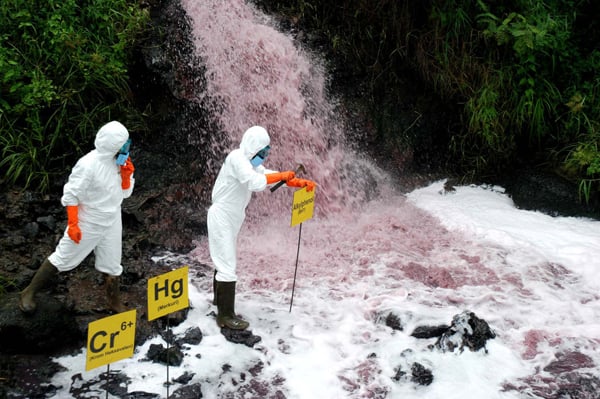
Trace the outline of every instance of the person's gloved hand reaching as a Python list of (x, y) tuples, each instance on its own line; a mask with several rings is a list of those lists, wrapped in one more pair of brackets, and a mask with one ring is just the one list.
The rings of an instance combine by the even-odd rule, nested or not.
[(78, 244), (83, 236), (78, 224), (79, 223), (78, 214), (78, 206), (66, 206), (67, 215), (68, 221), (68, 228), (67, 232), (69, 236), (74, 242)]
[(307, 187), (307, 192), (309, 192), (315, 189), (316, 183), (310, 180), (298, 178), (295, 178), (291, 179), (286, 182), (287, 186), (294, 187), (300, 187), (298, 188)]
[(134, 173), (135, 169), (130, 157), (129, 156), (124, 165), (120, 167), (121, 171), (122, 185), (122, 189), (126, 190), (130, 188), (131, 184), (131, 175)]
[(289, 181), (295, 178), (295, 172), (293, 171), (286, 171), (282, 172), (270, 173), (265, 175), (267, 179), (267, 184), (271, 184), (276, 183), (280, 181)]

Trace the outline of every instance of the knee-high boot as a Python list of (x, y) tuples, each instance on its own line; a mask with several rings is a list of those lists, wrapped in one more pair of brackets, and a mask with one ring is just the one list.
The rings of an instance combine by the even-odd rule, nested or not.
[(225, 327), (230, 329), (239, 330), (243, 330), (250, 326), (248, 322), (236, 316), (235, 311), (235, 290), (236, 282), (224, 282), (216, 281), (217, 289), (217, 306), (218, 312), (217, 319), (217, 323), (221, 328)]
[(35, 274), (30, 283), (24, 290), (20, 292), (19, 303), (19, 308), (25, 313), (33, 313), (36, 308), (35, 295), (58, 271), (54, 265), (47, 259), (42, 264)]
[(128, 309), (122, 304), (121, 300), (119, 283), (120, 277), (116, 276), (106, 275), (106, 290), (109, 308), (116, 313), (120, 313), (125, 311)]
[(213, 305), (217, 305), (217, 282), (216, 277), (217, 271), (215, 270), (213, 277)]

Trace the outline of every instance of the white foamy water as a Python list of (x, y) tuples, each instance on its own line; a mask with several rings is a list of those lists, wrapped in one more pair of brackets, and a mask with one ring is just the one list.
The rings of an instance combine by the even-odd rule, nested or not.
[[(190, 311), (186, 321), (172, 330), (176, 335), (198, 326), (205, 337), (200, 344), (182, 348), (186, 355), (181, 366), (169, 368), (171, 379), (188, 372), (195, 374), (189, 384), (201, 383), (203, 398), (278, 398), (303, 399), (376, 398), (429, 399), (450, 398), (557, 398), (574, 391), (573, 398), (598, 399), (597, 390), (591, 390), (600, 372), (600, 301), (598, 272), (600, 255), (600, 222), (577, 218), (560, 218), (517, 209), (499, 187), (457, 187), (455, 193), (443, 194), (442, 180), (407, 194), (394, 193), (393, 184), (366, 161), (360, 161), (342, 144), (343, 129), (326, 97), (323, 72), (263, 15), (241, 0), (183, 1), (194, 26), (195, 43), (205, 64), (209, 83), (206, 95), (221, 102), (222, 108), (215, 116), (227, 138), (236, 144), (247, 125), (262, 124), (270, 130), (274, 145), (266, 167), (286, 169), (300, 160), (307, 165), (309, 176), (318, 182), (316, 216), (299, 227), (288, 227), (292, 192), (289, 188), (255, 194), (239, 242), (237, 310), (262, 340), (252, 348), (224, 340), (213, 318), (211, 268), (190, 271)], [(410, 335), (417, 326), (449, 325), (454, 315), (469, 309), (493, 328), (497, 337), (487, 342), (487, 351), (444, 352), (431, 348), (436, 339), (417, 339)], [(167, 344), (157, 337), (136, 348), (134, 356), (110, 366), (114, 370), (122, 370), (132, 379), (127, 390), (150, 392), (166, 397), (166, 367), (144, 360), (150, 344)], [(85, 351), (78, 355), (56, 359), (70, 370), (56, 375), (52, 383), (62, 386), (58, 397), (69, 397), (70, 377), (79, 372), (88, 381), (105, 371), (101, 368), (85, 372)], [(211, 265), (206, 238), (197, 236), (197, 248), (189, 254), (170, 254), (174, 266), (201, 263)], [(411, 366), (417, 362), (433, 373), (431, 385), (421, 385), (411, 380)], [(378, 199), (363, 203), (363, 173), (377, 182)], [(390, 313), (400, 317), (402, 332), (386, 326), (385, 319)], [(292, 310), (290, 306), (296, 261), (298, 265)], [(348, 166), (353, 164), (352, 179), (347, 178)], [(409, 374), (394, 379), (399, 369)], [(182, 385), (174, 383), (170, 393)]]
[[(184, 348), (185, 357), (182, 366), (169, 368), (172, 379), (186, 372), (195, 373), (191, 383), (201, 383), (204, 398), (441, 398), (528, 398), (557, 397), (560, 388), (567, 386), (566, 374), (556, 370), (567, 370), (587, 379), (600, 375), (600, 305), (597, 272), (600, 249), (600, 222), (585, 219), (552, 217), (539, 213), (516, 209), (504, 194), (481, 187), (458, 187), (454, 194), (441, 195), (443, 181), (381, 203), (370, 203), (359, 216), (349, 213), (326, 219), (311, 219), (303, 224), (295, 292), (291, 313), (290, 304), (299, 228), (283, 228), (277, 223), (247, 226), (241, 234), (238, 312), (251, 323), (252, 332), (263, 339), (252, 348), (226, 341), (214, 322), (210, 276), (191, 278), (191, 310), (186, 321), (172, 330), (177, 334), (197, 325), (205, 336), (199, 345)], [(419, 325), (449, 324), (453, 316), (467, 309), (488, 322), (498, 336), (487, 342), (487, 351), (444, 352), (430, 348), (436, 339), (416, 339), (410, 333)], [(167, 345), (158, 337), (137, 348), (134, 357), (113, 364), (111, 368), (123, 370), (132, 380), (128, 390), (165, 394), (166, 367), (143, 360), (150, 343)], [(398, 367), (408, 372), (415, 361), (433, 371), (433, 382), (425, 387), (407, 379), (394, 380)], [(54, 383), (69, 389), (71, 376), (85, 367), (85, 353), (56, 360), (70, 370), (55, 377)], [(209, 263), (206, 242), (202, 239), (187, 257)], [(404, 331), (394, 331), (383, 320), (391, 312), (401, 319)], [(82, 374), (89, 380), (104, 370), (100, 368)], [(580, 392), (578, 398), (597, 398), (596, 394)], [(222, 364), (230, 364), (231, 370), (223, 372)], [(185, 265), (185, 256), (177, 261)]]

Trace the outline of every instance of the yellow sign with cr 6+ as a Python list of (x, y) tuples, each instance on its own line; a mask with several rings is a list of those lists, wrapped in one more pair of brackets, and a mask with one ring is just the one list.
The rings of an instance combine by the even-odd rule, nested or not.
[(301, 189), (294, 192), (293, 201), (291, 221), (291, 225), (292, 227), (305, 221), (312, 218), (314, 209), (314, 201), (316, 188), (309, 192), (307, 191), (306, 187)]
[(189, 307), (188, 290), (188, 266), (186, 266), (161, 275), (148, 280), (147, 294), (148, 310), (148, 320), (150, 321), (168, 314)]
[(136, 322), (136, 310), (130, 310), (92, 322), (88, 324), (88, 337), (87, 348), (86, 371), (107, 364), (129, 357), (133, 356), (135, 338)]

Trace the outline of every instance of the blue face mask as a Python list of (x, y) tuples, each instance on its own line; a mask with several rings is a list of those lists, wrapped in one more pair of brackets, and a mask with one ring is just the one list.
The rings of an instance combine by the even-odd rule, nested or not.
[(264, 159), (261, 157), (257, 155), (250, 160), (250, 161), (253, 167), (256, 167), (260, 165), (264, 162)]
[(117, 165), (122, 166), (124, 165), (126, 161), (129, 156), (130, 147), (131, 143), (131, 139), (128, 139), (123, 146), (122, 146), (117, 155), (116, 161)]
[(270, 146), (268, 145), (265, 147), (256, 154), (250, 161), (254, 168), (262, 164), (268, 155), (270, 150)]

